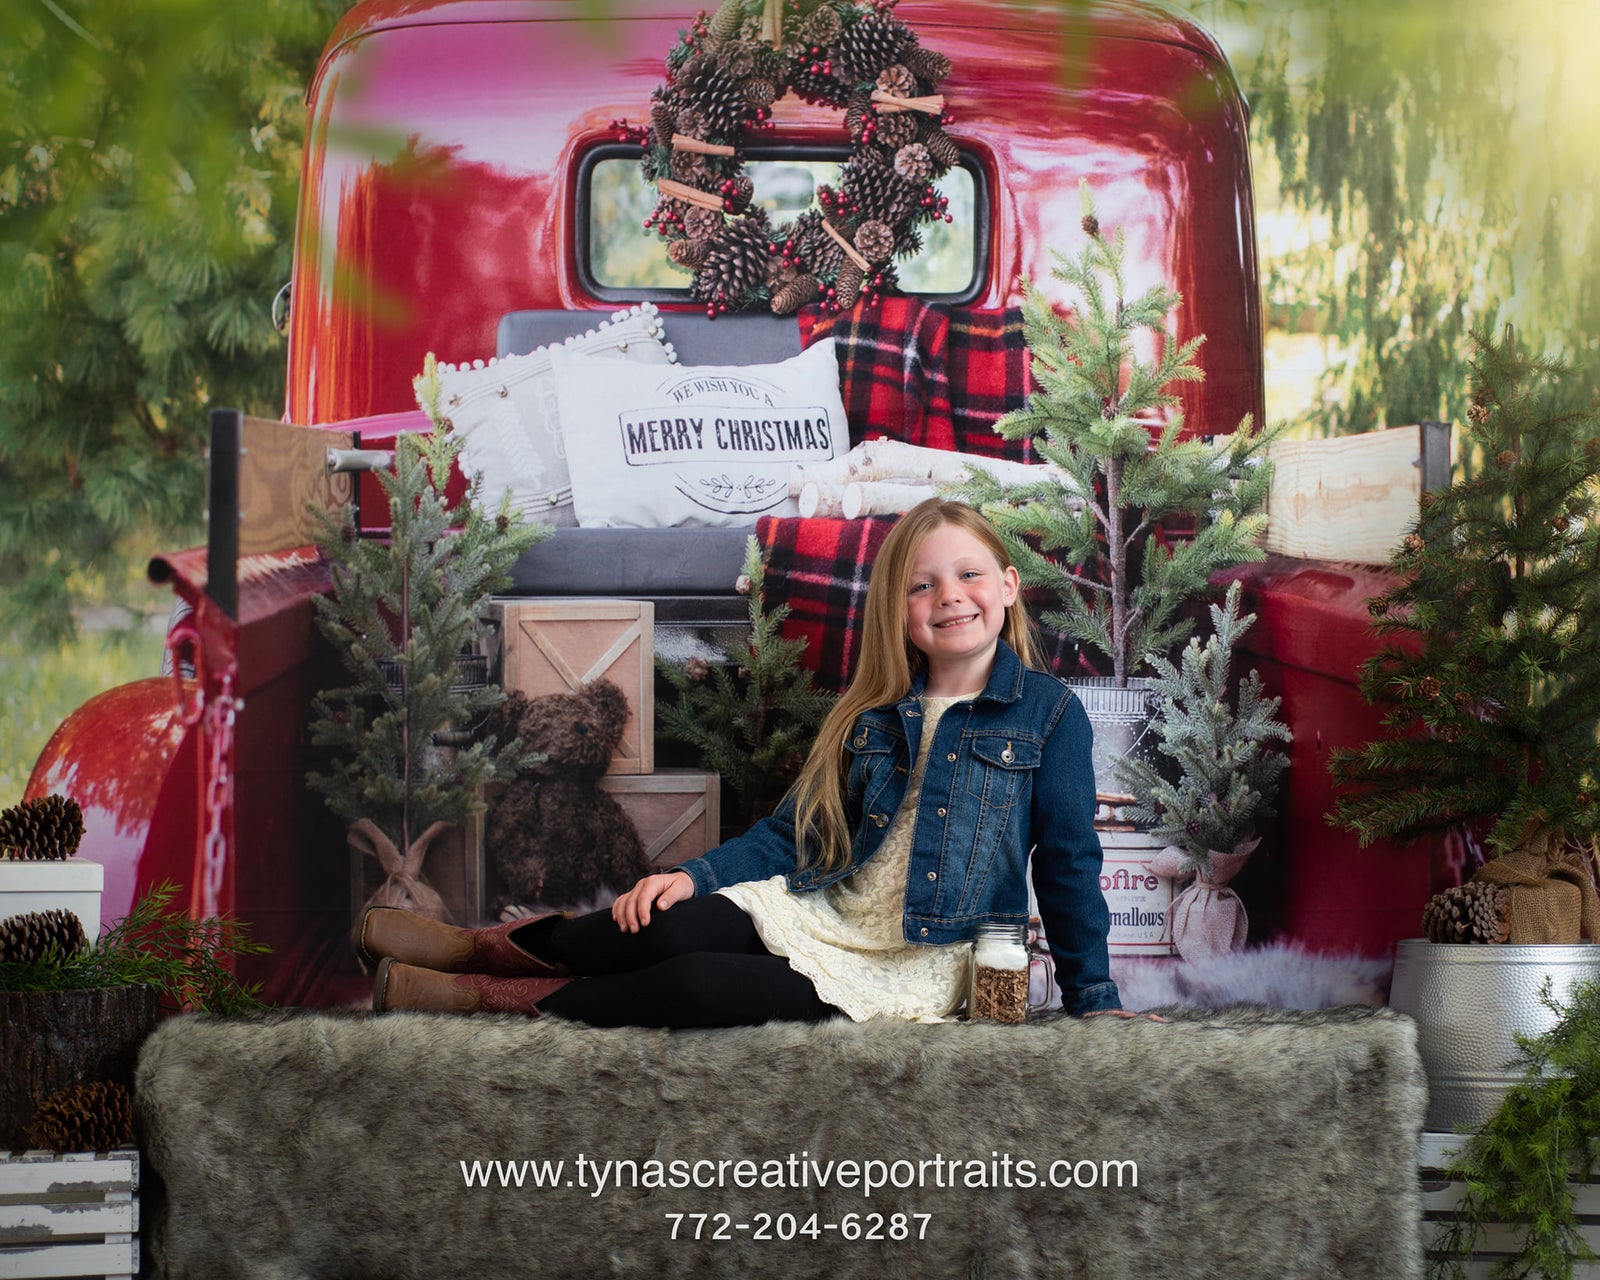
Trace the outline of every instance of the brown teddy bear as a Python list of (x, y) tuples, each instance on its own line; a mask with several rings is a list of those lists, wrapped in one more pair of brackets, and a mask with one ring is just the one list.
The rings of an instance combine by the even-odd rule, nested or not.
[(492, 806), (486, 832), (495, 908), (503, 919), (556, 909), (587, 910), (603, 906), (651, 871), (635, 826), (613, 797), (598, 789), (620, 739), (629, 710), (625, 695), (614, 683), (601, 679), (576, 692), (530, 698), (516, 691), (492, 711), (488, 727), (502, 743), (518, 736), (525, 749), (548, 757), (521, 774)]

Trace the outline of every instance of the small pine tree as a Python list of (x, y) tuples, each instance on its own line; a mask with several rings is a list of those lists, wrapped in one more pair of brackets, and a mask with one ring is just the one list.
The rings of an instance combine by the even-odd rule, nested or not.
[(397, 439), (393, 469), (377, 474), (389, 502), (391, 528), (386, 542), (358, 536), (354, 508), (347, 507), (339, 524), (328, 521), (318, 545), (332, 565), (333, 594), (316, 599), (318, 625), (353, 678), (351, 684), (322, 691), (313, 698), (312, 743), (334, 749), (328, 772), (308, 774), (308, 783), (346, 825), (369, 819), (402, 852), (433, 823), (460, 823), (483, 809), (475, 788), (489, 781), (508, 779), (521, 758), (519, 744), (480, 740), (451, 753), (436, 749), (432, 736), (452, 726), (471, 725), (504, 696), (498, 687), (458, 688), (457, 659), (478, 642), (482, 606), (521, 553), (548, 534), (546, 526), (522, 524), (506, 493), (492, 515), (483, 508), (478, 477), (463, 504), (451, 509), (443, 492), (462, 444), (439, 415), (436, 364), (430, 354), (418, 387), (434, 425), (430, 434), (403, 434)]
[(1566, 371), (1560, 364), (1521, 354), (1509, 326), (1501, 342), (1475, 334), (1474, 388), (1464, 433), (1482, 462), (1476, 473), (1462, 476), (1443, 492), (1423, 494), (1422, 513), (1391, 561), (1403, 584), (1368, 604), (1376, 633), (1408, 641), (1387, 646), (1363, 666), (1360, 689), (1369, 701), (1384, 708), (1388, 735), (1356, 750), (1335, 751), (1330, 768), (1347, 788), (1329, 819), (1357, 833), (1362, 846), (1382, 836), (1405, 840), (1458, 823), (1491, 822), (1487, 842), (1499, 854), (1519, 848), (1542, 826), (1587, 843), (1600, 833), (1600, 741), (1600, 432), (1600, 405), (1572, 411), (1557, 408)]
[(1289, 728), (1274, 718), (1282, 699), (1264, 697), (1259, 673), (1253, 669), (1239, 685), (1236, 712), (1227, 705), (1229, 673), (1235, 644), (1256, 620), (1254, 614), (1239, 617), (1240, 584), (1230, 584), (1223, 606), (1210, 606), (1213, 633), (1204, 644), (1192, 637), (1182, 655), (1181, 669), (1160, 655), (1149, 655), (1159, 707), (1153, 727), (1158, 736), (1157, 751), (1176, 762), (1178, 781), (1169, 781), (1144, 761), (1125, 757), (1117, 762), (1117, 775), (1136, 801), (1126, 812), (1135, 823), (1147, 824), (1155, 837), (1184, 850), (1189, 868), (1209, 866), (1209, 851), (1231, 852), (1257, 834), (1262, 823), (1274, 813), (1273, 800), (1288, 758), (1269, 743), (1293, 740)]
[[(1262, 509), (1271, 476), (1262, 453), (1272, 433), (1256, 432), (1248, 415), (1221, 448), (1201, 439), (1180, 440), (1183, 416), (1174, 412), (1153, 446), (1146, 420), (1178, 402), (1165, 388), (1204, 377), (1193, 357), (1204, 337), (1178, 344), (1170, 340), (1165, 323), (1181, 297), (1161, 284), (1130, 301), (1124, 299), (1122, 231), (1108, 237), (1097, 222), (1086, 185), (1082, 188), (1086, 245), (1074, 259), (1058, 252), (1053, 275), (1074, 287), (1083, 305), (1065, 318), (1031, 282), (1024, 283), (1024, 323), (1036, 389), (1025, 407), (998, 420), (994, 429), (1009, 440), (1032, 436), (1037, 454), (1072, 478), (1070, 487), (1051, 479), (1009, 488), (980, 475), (962, 493), (981, 508), (1003, 535), (1027, 586), (1051, 589), (1062, 608), (1044, 613), (1044, 621), (1103, 656), (1119, 686), (1135, 673), (1141, 655), (1167, 652), (1192, 629), (1181, 611), (1186, 601), (1204, 591), (1212, 573), (1263, 556), (1256, 543), (1267, 521)], [(1152, 332), (1163, 354), (1152, 364), (1134, 358), (1133, 339), (1140, 329)], [(1196, 520), (1193, 536), (1158, 541), (1160, 523), (1177, 515)]]
[(764, 572), (758, 544), (753, 537), (747, 543), (743, 572), (749, 583), (750, 639), (725, 649), (726, 665), (692, 659), (684, 667), (658, 660), (658, 669), (674, 689), (676, 701), (657, 706), (658, 729), (666, 736), (697, 749), (704, 767), (720, 774), (738, 796), (748, 818), (758, 818), (772, 811), (794, 780), (822, 722), (835, 700), (832, 694), (812, 687), (811, 673), (798, 662), (807, 642), (782, 638), (781, 625), (788, 613), (787, 605), (767, 611), (764, 593)]

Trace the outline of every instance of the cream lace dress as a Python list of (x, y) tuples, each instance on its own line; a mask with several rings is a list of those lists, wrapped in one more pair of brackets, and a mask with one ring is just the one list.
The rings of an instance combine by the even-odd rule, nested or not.
[(792, 893), (782, 875), (718, 889), (751, 917), (765, 946), (774, 954), (789, 958), (792, 968), (812, 980), (820, 998), (859, 1022), (877, 1016), (936, 1022), (955, 1011), (964, 996), (968, 950), (965, 944), (926, 947), (906, 943), (903, 932), (905, 889), (919, 797), (928, 753), (940, 717), (953, 704), (977, 695), (924, 698), (920, 749), (905, 797), (876, 856), (858, 873), (817, 892)]

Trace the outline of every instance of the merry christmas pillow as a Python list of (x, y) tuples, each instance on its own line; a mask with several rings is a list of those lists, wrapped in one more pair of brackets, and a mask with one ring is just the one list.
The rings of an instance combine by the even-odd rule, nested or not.
[(559, 350), (584, 366), (611, 365), (624, 361), (643, 366), (666, 366), (676, 359), (670, 343), (664, 343), (660, 317), (651, 303), (620, 311), (582, 335), (520, 355), (456, 365), (439, 364), (440, 410), (464, 439), (459, 464), (466, 474), (482, 473), (486, 500), (494, 504), (508, 487), (515, 505), (527, 519), (559, 527), (577, 525), (551, 361), (552, 352)]
[(788, 489), (791, 467), (828, 461), (849, 449), (834, 343), (830, 337), (781, 363), (743, 366), (675, 366), (669, 369), (598, 366), (558, 350), (551, 355), (579, 525), (604, 527), (753, 526), (760, 516), (798, 514)]

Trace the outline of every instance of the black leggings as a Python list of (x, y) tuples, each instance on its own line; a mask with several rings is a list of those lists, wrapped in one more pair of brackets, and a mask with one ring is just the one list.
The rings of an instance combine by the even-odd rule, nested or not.
[(705, 1028), (756, 1025), (772, 1021), (820, 1022), (840, 1013), (820, 999), (811, 981), (793, 970), (786, 959), (768, 952), (748, 915), (725, 896), (714, 894), (682, 900), (666, 910), (653, 909), (650, 924), (636, 933), (622, 932), (607, 909), (573, 919), (546, 919), (513, 932), (512, 941), (543, 959), (563, 964), (581, 977), (539, 1003), (545, 1012), (603, 1027)]

